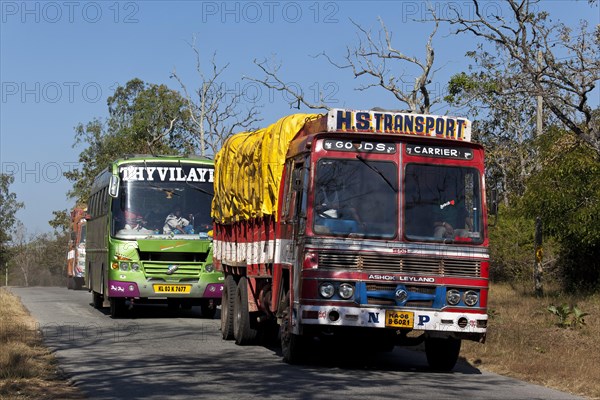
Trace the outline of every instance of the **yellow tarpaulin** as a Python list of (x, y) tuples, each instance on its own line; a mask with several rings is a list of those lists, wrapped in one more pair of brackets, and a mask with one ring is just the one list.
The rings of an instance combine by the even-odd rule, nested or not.
[(276, 215), (279, 187), (289, 143), (302, 128), (306, 122), (319, 116), (318, 114), (294, 114), (283, 118), (268, 127), (251, 132), (245, 132), (236, 134), (227, 139), (220, 151), (215, 155), (215, 170), (214, 183), (215, 193), (212, 205), (212, 216), (217, 222), (228, 223), (260, 217), (267, 215)]

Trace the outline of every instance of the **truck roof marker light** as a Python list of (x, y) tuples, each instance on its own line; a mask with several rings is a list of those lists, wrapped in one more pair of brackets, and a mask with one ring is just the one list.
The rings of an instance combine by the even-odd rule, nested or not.
[(304, 269), (317, 269), (318, 267), (318, 257), (317, 253), (308, 251), (305, 255), (303, 266)]

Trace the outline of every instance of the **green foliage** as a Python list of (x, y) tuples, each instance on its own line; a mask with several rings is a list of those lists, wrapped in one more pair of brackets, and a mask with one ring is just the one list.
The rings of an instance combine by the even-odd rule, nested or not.
[(495, 282), (531, 279), (532, 271), (534, 248), (534, 225), (533, 221), (518, 215), (514, 210), (500, 205), (497, 222), (489, 227), (490, 243), (490, 278)]
[(600, 272), (597, 267), (600, 254), (600, 165), (593, 149), (580, 141), (572, 134), (558, 129), (550, 129), (538, 141), (540, 168), (531, 175), (527, 182), (527, 189), (523, 197), (522, 210), (524, 216), (532, 218), (538, 215), (542, 217), (545, 234), (554, 237), (561, 245), (561, 263), (563, 267), (563, 275), (568, 289), (597, 289), (600, 284)]
[(575, 305), (572, 307), (565, 303), (559, 306), (551, 305), (547, 307), (547, 311), (554, 315), (558, 318), (557, 326), (564, 328), (579, 328), (585, 325), (585, 321), (584, 317), (590, 314), (588, 314), (579, 309), (577, 305)]
[(176, 91), (169, 89), (165, 85), (147, 84), (138, 79), (133, 79), (124, 86), (119, 86), (107, 101), (109, 116), (106, 121), (95, 119), (86, 123), (80, 123), (75, 128), (75, 146), (85, 146), (78, 157), (82, 168), (65, 173), (65, 177), (73, 182), (73, 188), (67, 195), (82, 202), (86, 202), (94, 177), (116, 159), (128, 154), (179, 154), (186, 155), (192, 153), (194, 140), (191, 133), (192, 120), (184, 98)]
[(54, 228), (55, 232), (58, 234), (64, 233), (69, 231), (70, 227), (70, 218), (68, 210), (64, 209), (66, 210), (53, 211), (54, 218), (49, 221), (50, 226)]
[(9, 257), (9, 250), (7, 246), (12, 239), (11, 235), (14, 229), (14, 225), (16, 221), (15, 215), (18, 210), (24, 207), (23, 203), (17, 201), (17, 198), (15, 193), (10, 192), (10, 186), (14, 181), (14, 177), (6, 174), (0, 174), (0, 265), (4, 266)]

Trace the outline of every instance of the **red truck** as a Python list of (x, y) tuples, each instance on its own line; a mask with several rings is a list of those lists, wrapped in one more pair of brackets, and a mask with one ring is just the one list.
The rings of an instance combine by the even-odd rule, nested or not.
[(462, 340), (486, 341), (489, 260), (484, 175), (484, 149), (471, 141), (471, 122), (463, 118), (382, 111), (333, 109), (325, 114), (293, 114), (266, 128), (230, 136), (215, 158), (215, 196), (211, 207), (214, 224), (214, 264), (225, 276), (221, 315), (221, 336), (242, 345), (255, 342), (258, 336), (278, 328), (284, 362), (299, 363), (314, 344), (314, 339), (342, 341), (350, 338), (353, 346), (389, 351), (395, 346), (423, 344), (430, 367), (437, 370), (452, 370), (458, 358)]
[(70, 237), (68, 245), (67, 260), (67, 285), (68, 289), (80, 290), (83, 286), (85, 279), (86, 231), (86, 222), (87, 206), (83, 205), (77, 205), (71, 210), (70, 217)]

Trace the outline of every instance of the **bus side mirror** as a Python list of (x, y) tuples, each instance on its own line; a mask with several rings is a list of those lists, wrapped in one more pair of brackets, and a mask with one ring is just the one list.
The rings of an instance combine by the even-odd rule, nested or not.
[(117, 197), (119, 188), (120, 180), (118, 176), (112, 175), (110, 178), (108, 192), (109, 196), (115, 198)]

